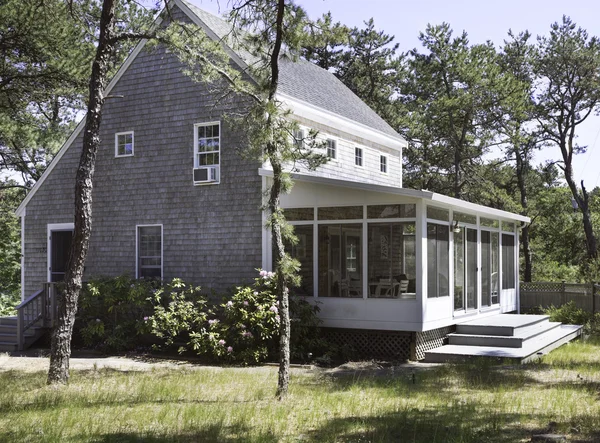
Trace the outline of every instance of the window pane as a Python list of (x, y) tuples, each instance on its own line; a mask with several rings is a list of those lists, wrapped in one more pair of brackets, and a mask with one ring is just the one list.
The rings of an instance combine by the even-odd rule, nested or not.
[(377, 298), (415, 298), (416, 269), (415, 246), (414, 223), (405, 224), (399, 223), (373, 223), (368, 225), (368, 282), (369, 290), (368, 297)]
[(502, 230), (508, 232), (515, 232), (515, 227), (514, 223), (504, 222), (502, 222)]
[(335, 140), (329, 139), (326, 140), (327, 152), (327, 156), (332, 159), (336, 159), (336, 144)]
[(290, 256), (299, 261), (301, 266), (299, 273), (301, 280), (300, 286), (291, 288), (292, 293), (296, 295), (308, 296), (312, 297), (314, 295), (313, 286), (313, 225), (305, 225), (301, 226), (294, 226), (294, 232), (298, 239), (297, 245), (289, 245)]
[(492, 306), (491, 296), (491, 232), (481, 230), (481, 283), (482, 293), (481, 300), (482, 306)]
[(363, 206), (349, 206), (347, 207), (326, 207), (318, 208), (318, 220), (340, 220), (359, 219), (363, 218)]
[(464, 281), (465, 271), (465, 228), (460, 228), (459, 232), (454, 232), (454, 286), (455, 284), (454, 293), (454, 310), (464, 310), (465, 280)]
[(475, 309), (477, 306), (477, 293), (478, 295), (477, 286), (477, 230), (467, 228), (467, 305), (467, 309)]
[(477, 223), (477, 219), (475, 215), (467, 214), (459, 212), (454, 212), (453, 214), (453, 218), (455, 221), (462, 222), (470, 224), (475, 224)]
[(142, 226), (138, 228), (138, 277), (157, 277), (161, 278), (162, 254), (162, 230), (160, 226)]
[(482, 217), (480, 217), (480, 222), (481, 226), (497, 228), (499, 227), (499, 223), (498, 220), (490, 219)]
[(427, 208), (427, 218), (439, 220), (444, 221), (449, 221), (449, 210), (440, 208), (429, 206)]
[(343, 225), (319, 225), (319, 297), (339, 297), (362, 298), (362, 224), (345, 224)]
[(416, 216), (416, 206), (413, 204), (399, 204), (395, 205), (373, 205), (367, 206), (367, 218), (371, 219), (388, 218), (412, 218)]
[(502, 234), (502, 289), (515, 289), (515, 260), (514, 256), (515, 250), (515, 243), (514, 236), (509, 234)]
[(284, 210), (284, 214), (287, 221), (301, 221), (314, 220), (314, 208), (288, 208)]
[(432, 223), (428, 223), (427, 228), (427, 248), (428, 254), (427, 258), (428, 266), (428, 297), (441, 297), (449, 295), (449, 285), (448, 281), (449, 263), (449, 227)]

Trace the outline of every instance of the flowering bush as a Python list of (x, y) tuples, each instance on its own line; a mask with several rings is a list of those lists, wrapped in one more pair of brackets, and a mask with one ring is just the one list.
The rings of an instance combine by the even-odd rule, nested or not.
[(244, 364), (254, 364), (265, 360), (276, 347), (280, 319), (276, 300), (274, 273), (261, 270), (259, 276), (251, 286), (238, 287), (236, 291), (229, 300), (221, 304), (208, 322), (208, 330), (204, 331), (191, 333), (191, 348), (197, 352), (207, 351), (217, 359)]
[(160, 343), (153, 345), (154, 349), (165, 350), (178, 345), (180, 353), (186, 350), (191, 334), (206, 334), (207, 317), (212, 313), (207, 306), (207, 298), (201, 294), (201, 289), (185, 283), (180, 279), (175, 278), (169, 283), (153, 290), (151, 295), (148, 299), (154, 306), (154, 312), (152, 316), (143, 318), (152, 334), (160, 339)]

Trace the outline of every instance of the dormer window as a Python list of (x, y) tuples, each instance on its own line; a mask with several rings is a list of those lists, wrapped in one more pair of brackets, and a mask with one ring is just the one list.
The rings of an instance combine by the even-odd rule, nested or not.
[(327, 153), (327, 157), (330, 159), (336, 159), (337, 151), (336, 145), (336, 141), (332, 139), (327, 139), (326, 141)]
[(134, 134), (133, 130), (128, 132), (115, 133), (115, 157), (125, 157), (134, 155)]

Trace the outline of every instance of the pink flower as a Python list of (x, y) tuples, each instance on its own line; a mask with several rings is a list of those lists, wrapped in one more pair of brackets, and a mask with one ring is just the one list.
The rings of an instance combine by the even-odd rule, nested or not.
[(245, 331), (247, 332), (243, 332), (242, 335), (244, 337), (249, 338), (253, 337), (253, 334), (249, 331)]
[(242, 324), (239, 326), (241, 329), (246, 329), (246, 325)]
[(259, 274), (261, 277), (265, 277), (267, 276), (268, 272), (264, 270), (261, 270)]
[(143, 319), (144, 321), (148, 321), (149, 317), (147, 316), (146, 315)]
[(219, 320), (217, 319), (210, 319), (208, 322), (211, 326), (215, 324), (219, 323)]
[(233, 303), (232, 301), (228, 301), (226, 305), (227, 308), (231, 308), (233, 307)]
[(243, 303), (244, 306), (248, 306), (249, 305), (248, 301), (244, 300)]
[(270, 311), (275, 312), (273, 313), (278, 314), (278, 308), (274, 305), (270, 307), (269, 310)]
[(226, 341), (222, 339), (221, 340), (220, 339), (218, 343), (220, 346), (224, 346), (226, 342), (224, 342)]
[(280, 316), (278, 315), (276, 315), (275, 318), (278, 323), (280, 320)]
[(233, 349), (230, 345), (227, 349), (227, 350), (228, 353), (232, 353), (233, 351)]

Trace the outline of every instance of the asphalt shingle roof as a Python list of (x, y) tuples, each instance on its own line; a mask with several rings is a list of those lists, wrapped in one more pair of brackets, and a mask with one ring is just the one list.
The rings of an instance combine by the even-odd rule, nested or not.
[[(347, 87), (332, 73), (312, 63), (302, 60), (293, 61), (283, 56), (280, 61), (280, 67), (279, 92), (366, 126), (392, 137), (403, 140), (401, 136), (386, 122)], [(230, 24), (224, 20), (209, 13), (183, 0), (183, 1), (196, 16), (221, 39), (228, 41), (227, 36), (231, 30)], [(249, 55), (238, 51), (240, 57), (247, 60)]]

